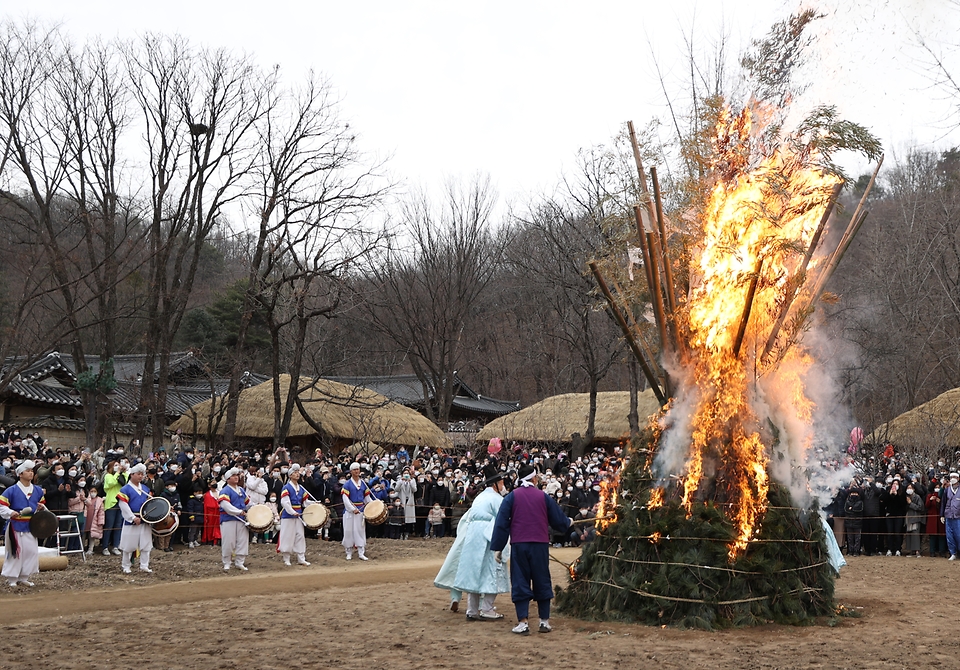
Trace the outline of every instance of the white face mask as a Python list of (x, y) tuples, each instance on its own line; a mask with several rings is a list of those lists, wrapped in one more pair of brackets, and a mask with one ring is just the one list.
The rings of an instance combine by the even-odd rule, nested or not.
[(56, 470), (55, 471), (55, 475), (59, 477), (62, 477), (64, 474), (64, 470), (60, 469)]
[(82, 488), (86, 486), (86, 481), (84, 480), (80, 480), (77, 482), (78, 486)]
[(281, 474), (287, 474), (289, 470), (288, 468), (281, 468)]
[(176, 487), (167, 487), (167, 491), (172, 493), (176, 491)]
[(213, 472), (215, 473), (219, 473), (221, 471), (221, 467), (218, 466), (213, 468)]
[(73, 469), (69, 471), (69, 476), (74, 477), (76, 477), (77, 473), (77, 470)]
[(3, 467), (6, 469), (8, 469), (12, 467), (12, 462), (10, 461), (4, 461), (3, 463)]

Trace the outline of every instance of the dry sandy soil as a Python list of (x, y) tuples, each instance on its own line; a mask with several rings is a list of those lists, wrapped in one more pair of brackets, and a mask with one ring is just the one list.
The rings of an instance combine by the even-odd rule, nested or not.
[[(710, 633), (620, 624), (585, 622), (555, 614), (552, 634), (523, 637), (509, 633), (515, 621), (508, 595), (497, 600), (506, 618), (498, 622), (469, 622), (448, 610), (448, 595), (431, 584), (451, 541), (412, 541), (370, 540), (370, 562), (345, 561), (339, 544), (308, 540), (309, 567), (284, 567), (271, 546), (251, 545), (248, 573), (221, 573), (218, 548), (180, 549), (174, 554), (153, 553), (154, 574), (121, 575), (118, 557), (96, 556), (85, 564), (72, 558), (68, 570), (38, 575), (35, 589), (0, 592), (0, 666), (4, 668), (316, 668), (343, 667), (376, 670), (515, 668), (766, 668), (960, 668), (960, 638), (955, 593), (960, 563), (928, 558), (860, 557), (851, 559), (837, 584), (838, 602), (863, 614), (857, 618), (841, 618), (836, 626), (783, 627), (773, 626)], [(577, 555), (576, 549), (551, 550), (559, 560), (568, 563)], [(555, 580), (566, 580), (564, 566), (552, 561)]]

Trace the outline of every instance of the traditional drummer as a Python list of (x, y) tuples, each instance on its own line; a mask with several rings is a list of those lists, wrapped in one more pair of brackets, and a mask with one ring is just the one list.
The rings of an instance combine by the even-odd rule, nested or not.
[(139, 569), (144, 572), (152, 572), (149, 566), (150, 556), (153, 546), (152, 529), (149, 524), (143, 523), (140, 514), (142, 506), (152, 495), (151, 491), (141, 483), (146, 472), (146, 466), (141, 463), (128, 470), (129, 481), (118, 492), (117, 499), (123, 520), (119, 546), (122, 553), (121, 562), (122, 571), (126, 574), (131, 574), (132, 554), (140, 549)]
[(227, 471), (225, 478), (226, 483), (221, 490), (219, 496), (221, 540), (223, 569), (227, 571), (231, 568), (231, 560), (240, 571), (248, 571), (244, 564), (248, 552), (249, 542), (249, 533), (244, 519), (245, 513), (250, 505), (250, 500), (245, 490), (239, 486), (239, 478), (242, 470), (235, 467)]
[(365, 550), (366, 542), (365, 519), (362, 513), (364, 505), (372, 500), (372, 493), (368, 485), (360, 477), (360, 464), (355, 462), (350, 465), (350, 477), (344, 484), (341, 492), (344, 505), (344, 510), (342, 522), (344, 535), (342, 543), (346, 551), (346, 559), (351, 561), (354, 548), (356, 548), (360, 559), (366, 561)]
[(19, 481), (5, 490), (0, 497), (0, 517), (9, 521), (5, 536), (5, 557), (1, 575), (11, 587), (16, 587), (18, 583), (31, 587), (35, 584), (28, 578), (39, 572), (39, 556), (37, 539), (30, 531), (29, 519), (39, 510), (45, 509), (43, 488), (33, 485), (35, 463), (31, 460), (26, 460), (17, 467), (16, 471)]
[(311, 505), (314, 501), (308, 499), (309, 494), (299, 482), (302, 467), (298, 464), (292, 464), (288, 471), (288, 480), (281, 490), (280, 501), (282, 507), (278, 550), (282, 554), (285, 565), (289, 566), (291, 553), (296, 553), (298, 564), (307, 566), (311, 565), (305, 558), (306, 547), (302, 514), (305, 507)]

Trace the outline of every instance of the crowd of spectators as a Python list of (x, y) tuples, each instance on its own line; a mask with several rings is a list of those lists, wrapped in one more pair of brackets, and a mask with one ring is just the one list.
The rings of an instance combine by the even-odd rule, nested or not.
[[(889, 445), (882, 454), (854, 462), (855, 474), (849, 483), (842, 486), (825, 510), (841, 550), (848, 555), (953, 557), (948, 548), (944, 521), (947, 489), (953, 476), (956, 484), (960, 462), (948, 463), (944, 458), (920, 471), (908, 466), (904, 458)], [(960, 460), (960, 451), (955, 456)]]
[[(180, 521), (176, 534), (155, 538), (155, 549), (171, 552), (176, 544), (189, 548), (220, 542), (218, 496), (226, 472), (236, 466), (246, 473), (240, 484), (245, 487), (253, 504), (266, 504), (275, 511), (276, 527), (253, 535), (252, 542), (276, 542), (279, 525), (278, 502), (291, 464), (296, 461), (285, 447), (275, 451), (230, 449), (209, 451), (186, 445), (179, 433), (168, 448), (142, 454), (138, 444), (116, 444), (111, 448), (49, 448), (39, 433), (21, 437), (18, 429), (0, 429), (0, 484), (4, 489), (15, 481), (11, 471), (17, 461), (29, 457), (37, 461), (35, 482), (44, 488), (47, 507), (60, 516), (75, 516), (83, 533), (83, 548), (87, 553), (118, 554), (122, 519), (116, 497), (131, 467), (142, 461), (147, 468), (143, 483), (154, 495), (167, 498)], [(492, 463), (512, 482), (510, 474), (526, 463), (540, 470), (546, 492), (555, 497), (567, 515), (574, 519), (590, 519), (596, 514), (603, 478), (614, 477), (624, 464), (619, 446), (609, 453), (599, 447), (574, 460), (565, 452), (514, 443), (507, 446), (496, 440), (479, 455), (468, 452), (459, 455), (421, 446), (402, 448), (391, 454), (330, 454), (318, 449), (311, 455), (296, 454), (304, 470), (300, 482), (314, 499), (325, 504), (331, 514), (325, 525), (308, 533), (323, 540), (338, 540), (343, 536), (339, 521), (343, 507), (340, 493), (352, 462), (359, 462), (363, 478), (389, 511), (385, 524), (368, 525), (368, 536), (402, 541), (412, 537), (435, 538), (455, 536), (459, 520), (483, 487), (483, 467)], [(553, 536), (554, 545), (578, 545), (593, 538), (593, 524), (578, 524), (569, 536)], [(80, 540), (71, 538), (71, 550)]]

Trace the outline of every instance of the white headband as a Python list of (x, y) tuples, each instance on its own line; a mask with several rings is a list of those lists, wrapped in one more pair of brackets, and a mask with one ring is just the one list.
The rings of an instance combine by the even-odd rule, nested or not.
[(128, 471), (130, 475), (137, 473), (146, 474), (146, 468), (145, 464), (141, 463), (132, 467)]
[(18, 476), (27, 470), (32, 470), (35, 466), (35, 462), (31, 460), (24, 460), (16, 469), (16, 473)]

